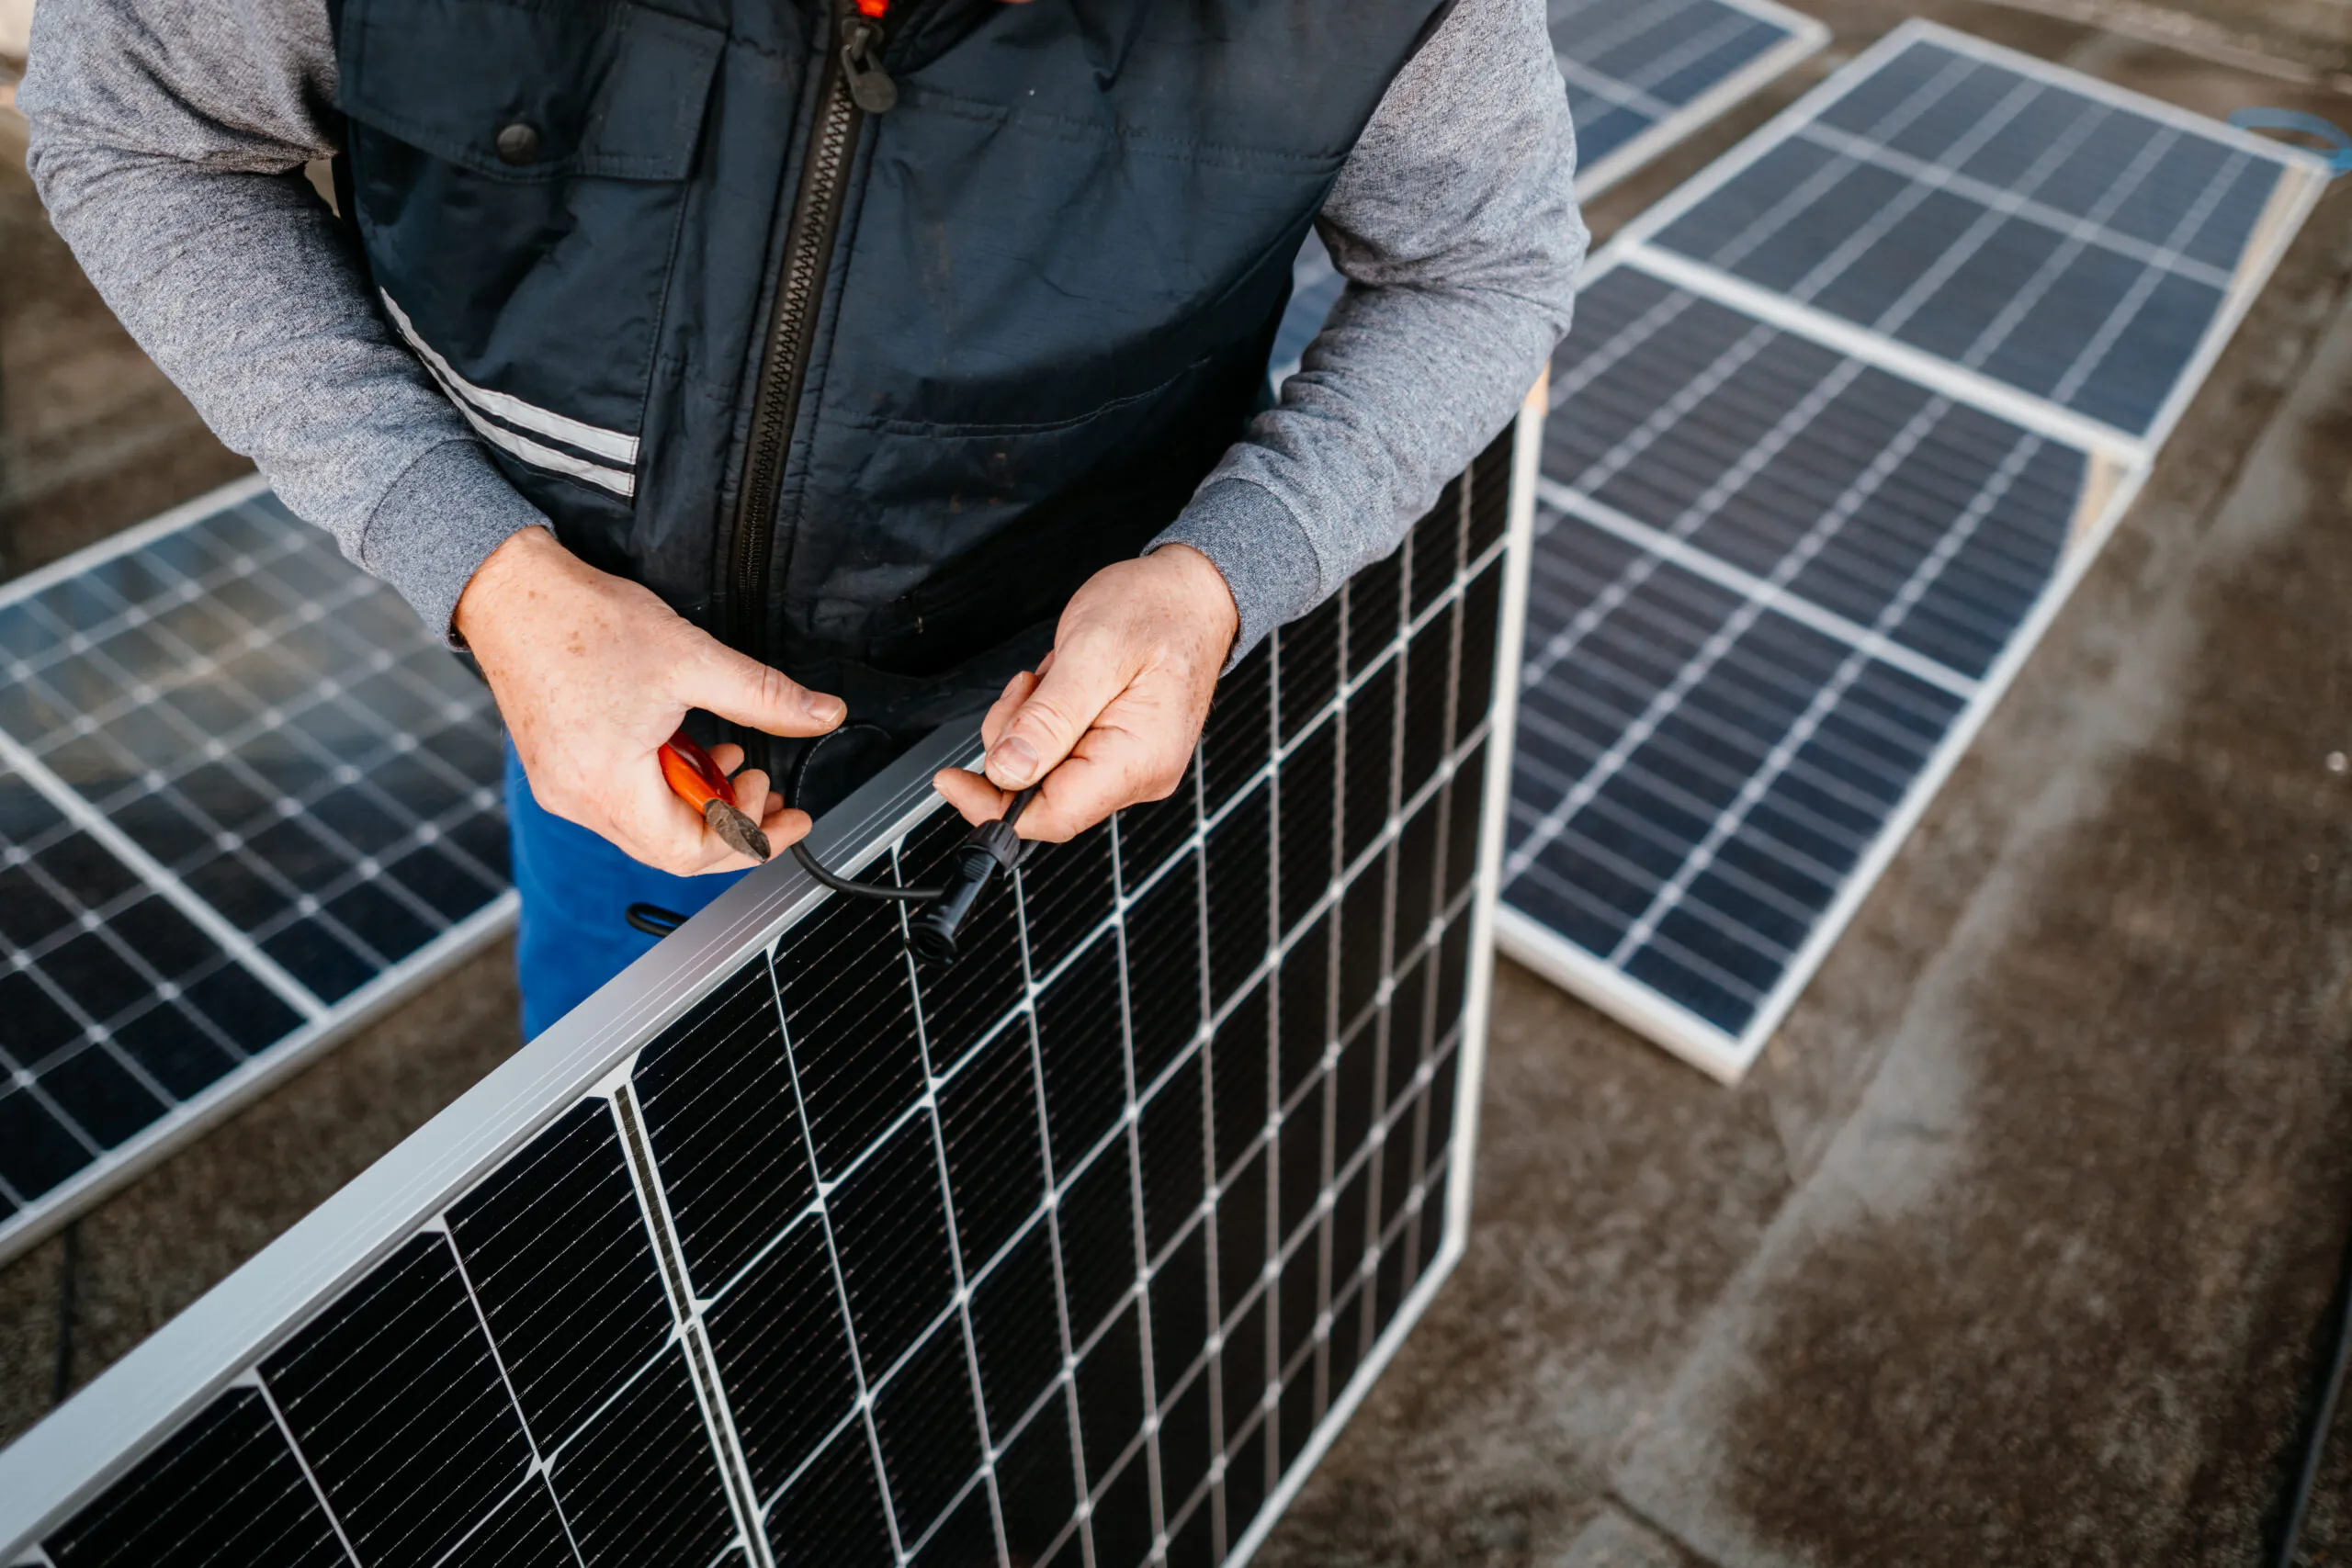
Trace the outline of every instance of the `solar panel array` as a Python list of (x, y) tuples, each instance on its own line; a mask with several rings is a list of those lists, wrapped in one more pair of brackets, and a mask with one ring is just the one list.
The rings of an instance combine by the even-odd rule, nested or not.
[[(1828, 32), (1818, 21), (1766, 0), (1554, 0), (1549, 8), (1550, 31), (1577, 128), (1579, 195), (1589, 200), (1827, 42)], [(1278, 381), (1293, 371), (1344, 288), (1344, 282), (1319, 239), (1310, 231), (1294, 265), (1292, 296), (1269, 358)]]
[[(1495, 777), (1526, 518), (1511, 527), (1509, 435), (1452, 487), (1403, 547), (1228, 674), (1179, 794), (1036, 857), (972, 918), (952, 966), (916, 968), (899, 907), (830, 897), (786, 863), (748, 879), (0, 1459), (1, 1558), (38, 1547), (52, 1568), (214, 1562), (415, 1564), (1208, 1564), (1245, 1559), (1460, 1250), (1501, 781)], [(820, 830), (829, 857), (873, 874), (925, 877), (965, 835), (924, 782), (971, 742), (960, 734), (905, 761)]]
[(2301, 156), (1942, 29), (1911, 23), (1628, 231), (1589, 273), (1575, 333), (1555, 359), (1498, 933), (1507, 950), (1718, 1075), (1735, 1077), (1752, 1060), (2130, 499), (2167, 428), (2318, 190)]
[(496, 926), (504, 915), (505, 852), (496, 718), (487, 690), (425, 635), (405, 605), (250, 482), (0, 590), (0, 1255), (24, 1244), (113, 1179)]

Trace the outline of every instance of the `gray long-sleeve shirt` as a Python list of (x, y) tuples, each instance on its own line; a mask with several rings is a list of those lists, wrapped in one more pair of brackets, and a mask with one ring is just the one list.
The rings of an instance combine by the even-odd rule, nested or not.
[[(393, 584), (435, 630), (445, 632), (475, 568), (509, 534), (546, 520), (507, 482), (368, 297), (347, 236), (302, 180), (301, 164), (334, 152), (336, 65), (323, 0), (41, 0), (20, 106), (32, 124), (28, 165), (54, 222), (108, 304), (228, 446), (252, 457), (294, 512), (334, 534), (350, 559)], [(1241, 614), (1236, 657), (1385, 553), (1510, 413), (1567, 326), (1586, 237), (1573, 197), (1574, 137), (1541, 0), (1462, 0), (1391, 85), (1327, 199), (1317, 228), (1349, 286), (1272, 409), (1258, 416), (1159, 539), (1199, 547), (1223, 572)]]

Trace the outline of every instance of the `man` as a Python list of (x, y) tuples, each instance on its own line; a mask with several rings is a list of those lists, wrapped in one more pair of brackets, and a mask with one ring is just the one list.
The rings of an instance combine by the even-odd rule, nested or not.
[[(526, 1032), (542, 1029), (642, 949), (619, 918), (631, 900), (695, 908), (746, 864), (664, 788), (656, 750), (690, 711), (727, 723), (718, 759), (778, 846), (808, 828), (775, 790), (796, 749), (843, 724), (817, 773), (854, 778), (941, 720), (987, 706), (985, 774), (944, 772), (937, 787), (975, 821), (1042, 778), (1022, 834), (1062, 840), (1178, 783), (1221, 669), (1381, 555), (1508, 417), (1566, 326), (1584, 236), (1572, 199), (1573, 137), (1540, 0), (695, 0), (527, 6), (516, 0), (41, 0), (21, 104), (33, 124), (30, 167), (59, 229), (133, 335), (285, 499), (480, 661), (506, 724)], [(1314, 223), (1351, 287), (1272, 408), (1263, 372), (1295, 253)], [(339, 220), (300, 176), (305, 161), (334, 158)]]

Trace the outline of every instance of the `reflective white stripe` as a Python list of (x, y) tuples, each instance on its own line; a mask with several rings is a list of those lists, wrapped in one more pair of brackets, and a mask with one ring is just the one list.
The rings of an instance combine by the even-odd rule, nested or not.
[(416, 333), (410, 320), (385, 290), (379, 293), (401, 335), (435, 373), (456, 401), (468, 402), (519, 428), (557, 440), (626, 468), (633, 468), (639, 456), (638, 439), (560, 415), (506, 394), (476, 386), (462, 377)]
[(442, 380), (436, 369), (435, 377), (456, 409), (481, 436), (524, 462), (603, 488), (624, 498), (633, 498), (634, 476), (626, 470), (610, 468), (544, 446), (486, 419)]

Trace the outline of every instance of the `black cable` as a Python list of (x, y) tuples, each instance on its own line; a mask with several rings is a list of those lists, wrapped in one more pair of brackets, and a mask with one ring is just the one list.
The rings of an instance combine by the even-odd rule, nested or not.
[(687, 917), (656, 905), (640, 902), (629, 904), (625, 912), (627, 921), (635, 930), (659, 939), (671, 934), (685, 922)]
[(2265, 1561), (2267, 1568), (2293, 1568), (2300, 1538), (2352, 1354), (2352, 1235), (2347, 1235), (2333, 1303), (2332, 1343), (2318, 1402), (2302, 1438), (2293, 1480), (2285, 1498), (2279, 1530)]
[[(943, 963), (955, 957), (956, 932), (989, 881), (997, 872), (1017, 870), (1036, 846), (1021, 841), (1013, 829), (1041, 786), (1034, 785), (1014, 794), (1000, 820), (975, 829), (952, 864), (949, 882), (941, 886), (914, 887), (861, 881), (837, 874), (820, 862), (802, 840), (789, 846), (797, 863), (823, 886), (847, 897), (930, 906), (911, 928), (911, 941), (922, 957)], [(668, 936), (684, 922), (686, 917), (648, 902), (628, 905), (625, 916), (631, 928), (658, 939)], [(810, 761), (823, 741), (850, 728), (863, 728), (888, 735), (876, 726), (846, 724), (802, 748), (786, 780), (785, 805), (794, 807), (801, 795)]]
[[(944, 889), (936, 886), (916, 887), (861, 881), (841, 876), (822, 864), (802, 840), (797, 840), (789, 847), (797, 862), (821, 885), (842, 895), (880, 901), (927, 903), (939, 898)], [(876, 725), (846, 724), (811, 740), (796, 757), (787, 782), (785, 805), (795, 808), (801, 795), (809, 761), (825, 741), (854, 728), (870, 729), (886, 735)]]

